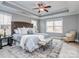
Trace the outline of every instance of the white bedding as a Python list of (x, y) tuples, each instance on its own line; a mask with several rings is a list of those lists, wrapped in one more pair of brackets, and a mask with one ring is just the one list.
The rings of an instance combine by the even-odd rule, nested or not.
[(28, 50), (30, 52), (34, 51), (35, 49), (39, 48), (39, 45), (38, 44), (40, 40), (44, 41), (44, 36), (42, 35), (25, 35), (21, 37), (20, 46), (24, 49)]
[(43, 38), (48, 38), (50, 36), (48, 34), (44, 33), (36, 33), (32, 35), (43, 35), (45, 37)]
[(18, 34), (14, 34), (12, 35), (14, 40), (19, 41), (22, 39), (20, 38), (24, 35)]
[(34, 51), (35, 49), (39, 48), (39, 44), (38, 46), (39, 41), (45, 41), (46, 37), (48, 37), (48, 34), (42, 33), (38, 33), (34, 34), (26, 35), (15, 34), (13, 35), (14, 39), (19, 41), (20, 42), (20, 46), (24, 49), (28, 50), (30, 52)]
[[(22, 36), (23, 36), (25, 35), (17, 34), (13, 34), (13, 39), (17, 41), (20, 41)], [(50, 37), (48, 34), (44, 33), (36, 33), (34, 34), (26, 34), (29, 35), (43, 35), (45, 39), (46, 38)]]

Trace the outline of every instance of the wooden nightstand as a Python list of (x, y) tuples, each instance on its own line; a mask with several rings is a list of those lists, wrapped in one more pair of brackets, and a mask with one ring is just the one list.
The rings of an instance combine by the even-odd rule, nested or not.
[[(12, 46), (13, 41), (12, 36), (10, 36), (6, 37), (0, 38), (0, 49), (2, 49), (2, 47), (7, 46)], [(3, 39), (7, 40), (7, 44), (5, 45), (4, 46), (2, 41), (5, 40)]]

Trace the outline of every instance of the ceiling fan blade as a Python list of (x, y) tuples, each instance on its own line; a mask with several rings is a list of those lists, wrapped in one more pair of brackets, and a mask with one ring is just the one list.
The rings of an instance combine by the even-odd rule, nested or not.
[(48, 10), (44, 9), (44, 11), (48, 12)]
[(40, 13), (40, 10), (37, 12)]
[(43, 6), (42, 2), (40, 5)]
[(41, 5), (38, 3), (37, 5), (40, 7)]
[(51, 6), (46, 6), (43, 8), (51, 8)]
[(32, 8), (35, 9), (40, 9), (38, 8)]
[(42, 3), (38, 3), (39, 8), (40, 6), (44, 6), (43, 5)]

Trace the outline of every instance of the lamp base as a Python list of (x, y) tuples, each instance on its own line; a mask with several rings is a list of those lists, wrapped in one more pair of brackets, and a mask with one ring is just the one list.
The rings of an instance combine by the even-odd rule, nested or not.
[(4, 37), (6, 37), (6, 32), (4, 30)]

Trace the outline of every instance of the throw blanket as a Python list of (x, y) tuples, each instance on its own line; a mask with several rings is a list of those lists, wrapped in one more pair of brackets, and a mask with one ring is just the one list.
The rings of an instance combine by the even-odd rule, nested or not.
[(38, 44), (40, 40), (43, 41), (44, 41), (44, 36), (42, 35), (25, 35), (21, 37), (20, 46), (24, 49), (28, 50), (30, 52), (34, 51), (35, 49), (39, 48), (39, 45)]

